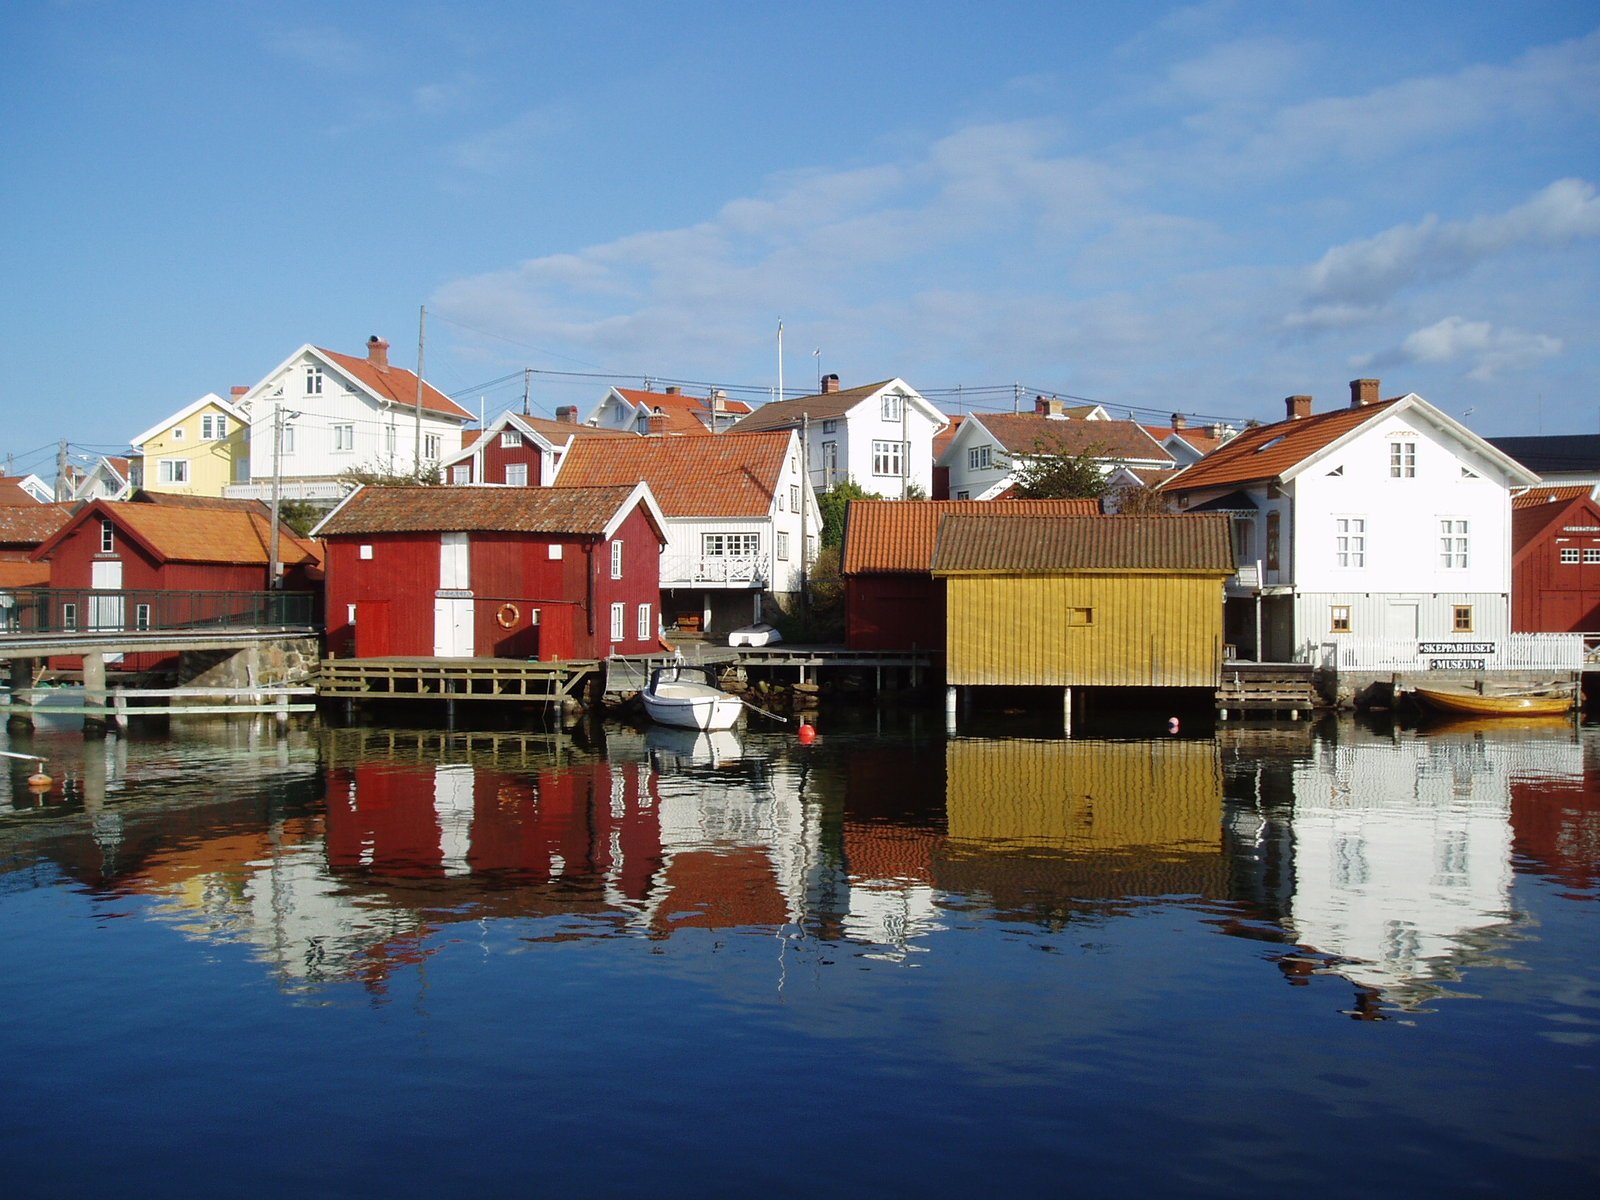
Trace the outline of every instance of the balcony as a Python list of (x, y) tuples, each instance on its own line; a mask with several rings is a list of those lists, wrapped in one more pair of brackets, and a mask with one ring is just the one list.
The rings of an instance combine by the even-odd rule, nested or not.
[(698, 587), (729, 589), (760, 589), (768, 586), (770, 581), (770, 559), (768, 555), (735, 556), (704, 556), (667, 554), (662, 557), (660, 571), (661, 588)]

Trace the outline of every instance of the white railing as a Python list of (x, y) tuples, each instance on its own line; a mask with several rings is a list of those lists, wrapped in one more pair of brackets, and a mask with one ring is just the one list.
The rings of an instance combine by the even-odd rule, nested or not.
[(1260, 587), (1261, 572), (1259, 563), (1239, 565), (1232, 579), (1228, 581), (1231, 588), (1254, 590)]
[(1324, 668), (1344, 670), (1396, 670), (1415, 671), (1438, 670), (1532, 670), (1581, 671), (1585, 663), (1584, 636), (1580, 634), (1540, 633), (1511, 633), (1502, 639), (1474, 641), (1462, 636), (1426, 642), (1415, 638), (1368, 638), (1350, 637), (1322, 643), (1308, 659), (1320, 662)]
[(690, 586), (757, 587), (765, 586), (769, 580), (769, 561), (766, 555), (742, 556), (711, 556), (669, 555), (662, 557), (660, 583), (662, 587)]

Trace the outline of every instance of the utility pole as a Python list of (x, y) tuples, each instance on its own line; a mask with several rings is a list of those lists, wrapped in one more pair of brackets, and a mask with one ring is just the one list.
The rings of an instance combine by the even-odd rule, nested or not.
[(524, 390), (522, 404), (522, 415), (528, 416), (530, 412), (531, 372), (531, 368), (524, 368)]
[(273, 480), (271, 509), (269, 578), (271, 589), (275, 591), (282, 589), (282, 571), (279, 528), (281, 496), (281, 453), (283, 414), (281, 403), (275, 401), (273, 416)]
[(415, 427), (414, 474), (419, 483), (422, 477), (422, 450), (423, 440), (422, 429), (424, 350), (426, 309), (423, 305), (420, 310), (419, 327), (417, 381), (415, 404)]
[(68, 477), (69, 462), (68, 457), (68, 443), (66, 439), (61, 439), (58, 444), (57, 463), (57, 472), (55, 488), (55, 500), (62, 501), (71, 499), (71, 487)]

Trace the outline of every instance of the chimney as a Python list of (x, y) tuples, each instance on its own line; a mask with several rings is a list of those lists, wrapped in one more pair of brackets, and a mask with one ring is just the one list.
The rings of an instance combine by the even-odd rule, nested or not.
[(1036, 396), (1034, 411), (1036, 415), (1055, 417), (1064, 416), (1064, 406), (1062, 401), (1041, 396)]
[(377, 335), (373, 335), (368, 338), (367, 349), (367, 358), (369, 363), (381, 372), (386, 372), (389, 368), (388, 355), (389, 343)]
[(682, 394), (681, 386), (677, 385), (671, 385), (664, 388), (664, 394), (674, 396)]
[(250, 387), (246, 385), (236, 385), (231, 388), (231, 395), (236, 400), (249, 393)]
[(568, 406), (558, 406), (555, 410), (555, 420), (560, 423), (573, 424), (577, 423), (576, 415), (577, 409), (573, 404)]
[(830, 394), (840, 392), (840, 382), (838, 374), (828, 374), (823, 377), (822, 382), (822, 394)]
[(1309, 395), (1293, 395), (1286, 398), (1286, 415), (1288, 420), (1297, 420), (1309, 418), (1312, 414), (1313, 397)]
[(667, 425), (667, 416), (657, 408), (648, 418), (646, 434), (658, 435), (665, 434)]
[(1181, 431), (1187, 429), (1187, 419), (1185, 415), (1180, 413), (1173, 413), (1171, 416), (1171, 426), (1174, 431)]
[(1378, 403), (1379, 399), (1380, 379), (1367, 379), (1350, 380), (1351, 408), (1359, 408)]
[(710, 406), (713, 412), (721, 413), (726, 410), (726, 392), (722, 389), (713, 389), (710, 394)]

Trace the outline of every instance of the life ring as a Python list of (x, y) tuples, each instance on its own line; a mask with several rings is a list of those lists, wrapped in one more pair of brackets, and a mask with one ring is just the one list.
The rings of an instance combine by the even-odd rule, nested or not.
[(520, 617), (520, 610), (516, 604), (508, 602), (501, 605), (496, 614), (497, 623), (503, 628), (510, 629), (516, 625)]

